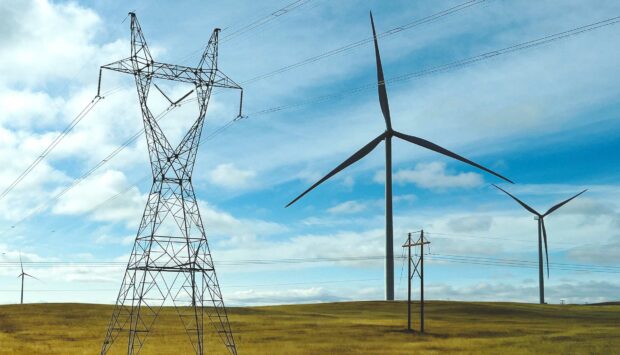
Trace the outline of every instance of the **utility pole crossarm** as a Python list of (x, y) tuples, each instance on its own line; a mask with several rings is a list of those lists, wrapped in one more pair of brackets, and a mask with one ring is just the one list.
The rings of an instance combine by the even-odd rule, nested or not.
[(417, 246), (429, 244), (431, 243), (428, 241), (421, 242), (417, 241), (413, 243), (406, 243), (401, 246), (404, 247)]

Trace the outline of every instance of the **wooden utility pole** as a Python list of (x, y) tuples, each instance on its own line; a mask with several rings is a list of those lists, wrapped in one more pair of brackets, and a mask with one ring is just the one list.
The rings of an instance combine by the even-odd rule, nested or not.
[[(420, 279), (420, 333), (424, 333), (424, 257), (423, 259), (424, 251), (424, 244), (430, 244), (430, 241), (424, 239), (424, 231), (421, 229), (419, 239), (413, 243), (412, 236), (413, 233), (408, 233), (408, 237), (406, 243), (402, 246), (408, 248), (408, 300), (407, 304), (408, 322), (408, 330), (412, 330), (411, 325), (411, 286), (413, 277), (417, 274)], [(412, 258), (411, 247), (415, 247), (420, 245), (420, 254), (419, 258)]]

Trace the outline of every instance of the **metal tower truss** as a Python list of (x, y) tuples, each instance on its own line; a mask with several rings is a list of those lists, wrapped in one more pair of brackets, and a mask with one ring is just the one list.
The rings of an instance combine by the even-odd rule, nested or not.
[[(219, 28), (214, 30), (198, 66), (194, 68), (155, 62), (152, 58), (135, 13), (131, 13), (131, 56), (101, 68), (134, 75), (142, 113), (153, 177), (153, 182), (113, 313), (100, 354), (107, 354), (115, 343), (122, 350), (120, 343), (124, 343), (128, 354), (139, 354), (165, 303), (174, 306), (196, 354), (205, 354), (204, 325), (206, 318), (214, 325), (219, 336), (231, 354), (237, 354), (236, 346), (213, 263), (191, 178), (210, 95), (214, 87), (242, 90), (240, 86), (218, 70), (217, 65)], [(155, 78), (193, 84), (199, 107), (198, 117), (176, 148), (172, 147), (147, 104), (150, 86)], [(171, 104), (176, 104), (190, 94), (182, 98)]]

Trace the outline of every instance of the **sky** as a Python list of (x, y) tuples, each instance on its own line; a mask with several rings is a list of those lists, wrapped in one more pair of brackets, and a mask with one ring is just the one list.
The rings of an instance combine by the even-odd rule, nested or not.
[[(0, 0), (0, 191), (5, 191), (36, 159), (41, 160), (22, 180), (0, 198), (0, 304), (19, 303), (19, 255), (27, 272), (38, 279), (25, 279), (25, 302), (114, 303), (152, 181), (144, 136), (128, 142), (143, 127), (135, 87), (128, 75), (105, 71), (101, 83), (102, 99), (90, 106), (97, 91), (99, 66), (130, 56), (129, 10), (136, 12), (155, 61), (195, 66), (214, 28), (222, 28), (218, 68), (244, 88), (244, 119), (233, 121), (238, 111), (238, 91), (214, 90), (192, 179), (225, 300), (229, 306), (384, 299), (384, 144), (289, 207), (283, 206), (385, 129), (376, 91), (376, 73), (368, 12), (372, 9), (377, 29), (395, 130), (422, 137), (465, 156), (514, 180), (514, 186), (482, 171), (402, 141), (393, 142), (396, 298), (406, 299), (406, 271), (402, 245), (410, 232), (423, 229), (431, 245), (425, 257), (425, 295), (427, 299), (538, 302), (537, 225), (532, 215), (490, 184), (499, 184), (541, 212), (586, 188), (587, 192), (546, 218), (551, 275), (545, 278), (547, 303), (587, 303), (617, 300), (620, 293), (620, 171), (620, 151), (619, 23), (613, 23), (539, 45), (518, 47), (513, 51), (496, 51), (620, 16), (618, 1), (403, 1), (355, 0), (126, 2), (96, 1)], [(160, 122), (174, 146), (197, 115), (196, 103), (190, 101), (170, 111)], [(180, 98), (189, 87), (163, 81), (160, 86), (170, 97)], [(149, 102), (154, 113), (167, 109), (166, 99), (153, 93)], [(77, 117), (79, 121), (58, 143), (54, 141)]]

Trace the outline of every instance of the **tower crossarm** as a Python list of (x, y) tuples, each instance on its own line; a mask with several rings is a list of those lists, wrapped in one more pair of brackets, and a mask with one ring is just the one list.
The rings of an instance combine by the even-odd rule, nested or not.
[(215, 74), (214, 79), (212, 85), (213, 87), (226, 88), (233, 89), (237, 89), (241, 90), (243, 88), (242, 87), (231, 79), (218, 69), (219, 70), (215, 70)]
[(235, 82), (218, 69), (196, 68), (185, 66), (154, 62), (136, 70), (132, 58), (124, 58), (124, 59), (104, 65), (100, 68), (118, 72), (143, 76), (153, 79), (159, 79), (190, 83), (200, 86), (209, 86), (222, 88), (239, 89), (242, 87)]

